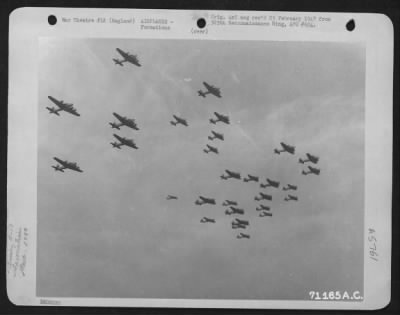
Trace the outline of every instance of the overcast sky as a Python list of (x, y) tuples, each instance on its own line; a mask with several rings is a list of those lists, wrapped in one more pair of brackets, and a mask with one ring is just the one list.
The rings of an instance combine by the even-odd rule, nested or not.
[[(216, 41), (40, 39), (40, 51), (38, 185), (38, 231), (37, 292), (39, 296), (91, 297), (254, 299), (309, 299), (308, 291), (347, 290), (363, 290), (364, 93), (365, 71), (364, 47), (360, 44), (334, 43)], [(251, 174), (280, 181), (281, 187), (289, 183), (298, 185), (298, 202), (284, 202), (285, 191), (268, 188), (263, 190), (273, 195), (273, 201), (263, 203), (271, 207), (272, 217), (259, 218), (254, 197), (260, 190), (258, 184), (232, 180), (222, 181), (219, 177), (227, 167), (244, 175)], [(246, 232), (252, 239), (235, 239), (240, 230), (231, 230), (232, 216), (225, 216), (224, 199), (236, 200), (246, 211), (244, 218), (251, 222)], [(302, 165), (297, 160), (307, 152), (320, 156), (321, 176), (301, 176)], [(62, 112), (60, 117), (48, 113), (45, 106), (51, 106), (48, 95), (74, 104), (81, 118)], [(113, 112), (135, 119), (141, 130), (137, 131), (124, 127), (118, 132), (107, 124), (114, 121)], [(112, 59), (119, 57), (115, 47), (137, 54), (142, 67), (126, 64), (122, 67), (114, 65)], [(53, 172), (54, 156), (78, 163), (84, 172)], [(136, 141), (139, 151), (124, 147), (120, 150), (112, 149), (113, 132)], [(204, 81), (221, 88), (222, 98), (196, 96)], [(231, 125), (211, 125), (208, 121), (214, 111), (229, 115)], [(281, 140), (296, 147), (296, 155), (272, 153)], [(199, 195), (216, 198), (217, 206), (196, 206), (194, 202)], [(174, 114), (186, 118), (190, 127), (172, 126), (169, 122)], [(207, 140), (211, 130), (224, 133), (225, 142)], [(220, 155), (204, 154), (203, 149), (207, 143), (217, 145)], [(216, 224), (200, 224), (202, 216), (215, 218)], [(167, 194), (178, 195), (178, 200), (166, 201)]]

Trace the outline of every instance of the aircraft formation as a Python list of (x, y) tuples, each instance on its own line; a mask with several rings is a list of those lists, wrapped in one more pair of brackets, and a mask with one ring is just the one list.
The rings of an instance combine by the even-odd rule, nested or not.
[[(284, 202), (299, 202), (300, 200), (297, 194), (298, 186), (292, 183), (287, 183), (281, 186), (280, 181), (266, 177), (265, 179), (259, 175), (249, 174), (243, 177), (239, 171), (226, 169), (219, 177), (223, 181), (238, 181), (248, 184), (255, 183), (258, 188), (252, 200), (257, 203), (255, 210), (259, 218), (266, 218), (274, 216), (271, 211), (273, 197), (273, 191), (281, 190), (286, 192)], [(224, 133), (216, 128), (220, 126), (231, 124), (229, 116), (214, 110), (212, 117), (207, 121), (213, 126), (206, 138), (210, 141), (203, 150), (204, 153), (218, 155), (220, 152), (217, 145), (226, 141)], [(250, 220), (245, 216), (249, 212), (235, 200), (226, 199), (221, 204), (225, 209), (224, 213), (226, 217), (233, 217), (230, 225), (233, 230), (247, 230), (250, 226)], [(47, 97), (52, 103), (52, 107), (46, 107), (50, 114), (60, 116), (60, 112), (65, 112), (80, 118), (78, 111), (73, 104), (59, 100), (52, 96)], [(304, 166), (301, 172), (302, 175), (320, 175), (320, 170), (317, 166), (320, 158), (310, 153), (306, 153), (305, 157), (300, 157), (297, 162)], [(115, 129), (121, 132), (123, 127), (137, 131), (141, 130), (134, 119), (126, 117), (116, 112), (112, 112), (115, 121), (109, 122), (111, 129)], [(138, 57), (117, 47), (118, 58), (112, 58), (116, 66), (123, 67), (125, 63), (138, 67), (141, 67)], [(139, 148), (131, 136), (123, 136), (113, 132), (114, 141), (110, 143), (113, 148), (121, 150), (124, 146), (138, 151)], [(83, 173), (83, 171), (76, 162), (71, 162), (54, 156), (54, 160), (59, 164), (52, 165), (53, 170), (63, 173), (67, 170)], [(198, 96), (204, 98), (211, 96), (222, 98), (221, 89), (203, 81), (204, 90), (198, 90)], [(200, 195), (193, 203), (197, 206), (208, 206), (215, 207), (219, 205), (216, 199), (212, 197)], [(295, 155), (296, 151), (295, 146), (280, 142), (280, 147), (273, 150), (276, 155), (284, 154)], [(188, 118), (181, 117), (173, 113), (169, 124), (175, 127), (189, 127)], [(203, 224), (216, 224), (216, 219), (209, 216), (203, 216), (199, 222)], [(236, 235), (236, 239), (251, 239), (250, 233), (242, 231)], [(172, 202), (180, 200), (177, 195), (168, 194), (165, 199)]]

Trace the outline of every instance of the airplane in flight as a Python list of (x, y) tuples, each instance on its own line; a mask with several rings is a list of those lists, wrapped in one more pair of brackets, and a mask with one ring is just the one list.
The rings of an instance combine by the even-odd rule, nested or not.
[(285, 191), (292, 190), (297, 190), (297, 186), (295, 185), (287, 184), (287, 186), (283, 187), (284, 192)]
[(254, 200), (259, 201), (263, 200), (267, 200), (271, 201), (272, 200), (272, 196), (267, 194), (265, 194), (261, 192), (260, 192), (258, 196), (255, 196)]
[(248, 177), (243, 179), (244, 182), (248, 182), (252, 181), (257, 182), (259, 181), (259, 177), (258, 176), (254, 176), (249, 174), (246, 176)]
[(54, 160), (58, 162), (60, 165), (51, 166), (57, 171), (64, 172), (65, 169), (68, 169), (79, 172), (83, 172), (77, 164), (76, 162), (71, 162), (64, 160), (62, 160), (56, 157), (54, 157)]
[(303, 164), (307, 162), (312, 162), (310, 163), (317, 164), (319, 160), (320, 159), (316, 156), (312, 155), (308, 153), (306, 153), (307, 159), (301, 159), (300, 157), (299, 162)]
[(173, 195), (169, 195), (165, 198), (168, 200), (177, 200), (178, 198), (178, 197)]
[(270, 211), (270, 207), (268, 206), (266, 206), (262, 204), (260, 204), (259, 207), (256, 207), (256, 211)]
[(271, 218), (272, 214), (272, 213), (265, 212), (261, 212), (259, 215), (259, 217), (263, 217), (270, 216)]
[(220, 89), (214, 86), (207, 83), (208, 82), (203, 82), (204, 87), (205, 85), (206, 91), (198, 90), (198, 96), (203, 96), (201, 97), (205, 98), (207, 94), (211, 94), (219, 98), (223, 97), (221, 95)]
[(214, 135), (212, 136), (208, 136), (208, 139), (212, 141), (212, 140), (217, 139), (222, 140), (220, 141), (224, 141), (224, 135), (222, 133), (218, 133), (214, 131), (212, 131), (210, 132)]
[(133, 55), (128, 52), (124, 52), (124, 51), (118, 48), (116, 48), (117, 52), (123, 57), (123, 60), (113, 59), (116, 65), (124, 66), (123, 65), (124, 62), (128, 62), (133, 64), (139, 67), (141, 67), (141, 65), (138, 60), (137, 55)]
[(241, 220), (237, 218), (234, 218), (236, 219), (232, 221), (231, 225), (233, 229), (242, 228), (242, 229), (246, 229), (249, 224), (249, 221), (245, 220)]
[(175, 126), (179, 124), (181, 124), (187, 127), (188, 125), (187, 120), (179, 117), (175, 115), (173, 115), (173, 116), (175, 120), (176, 121), (170, 121), (171, 124)]
[(228, 208), (225, 212), (226, 215), (230, 215), (235, 214), (243, 215), (244, 213), (244, 209), (235, 207), (234, 206), (230, 206), (230, 211)]
[(208, 153), (212, 152), (216, 154), (220, 153), (219, 152), (217, 148), (208, 144), (206, 144), (206, 145), (208, 149), (203, 149), (204, 152), (208, 154)]
[(286, 196), (284, 200), (287, 201), (292, 201), (290, 200), (294, 201), (298, 201), (298, 197), (296, 196), (295, 196), (288, 194), (287, 198)]
[(238, 205), (238, 203), (236, 201), (226, 200), (222, 203), (223, 206)]
[(265, 188), (270, 187), (278, 188), (280, 184), (278, 181), (271, 180), (267, 178), (266, 181), (267, 179), (267, 184), (265, 184), (261, 183), (260, 186), (261, 188)]
[(275, 149), (274, 148), (274, 152), (277, 154), (280, 154), (282, 152), (286, 152), (292, 154), (296, 153), (295, 152), (295, 146), (288, 145), (282, 142), (280, 142), (280, 143), (282, 147), (282, 149), (281, 150)]
[(226, 180), (230, 178), (236, 179), (240, 180), (241, 178), (241, 177), (240, 173), (236, 172), (233, 172), (227, 169), (225, 170), (226, 174), (222, 174), (220, 177), (221, 179)]
[(215, 219), (210, 218), (206, 217), (204, 217), (199, 221), (202, 223), (215, 223)]
[(230, 124), (230, 121), (228, 116), (214, 112), (214, 116), (215, 115), (217, 119), (209, 119), (210, 123), (215, 124), (218, 122), (222, 122), (226, 124)]
[(119, 144), (118, 142), (111, 142), (112, 146), (119, 149), (122, 147), (120, 146), (127, 146), (135, 149), (139, 149), (138, 148), (135, 143), (132, 139), (125, 138), (120, 136), (116, 134), (113, 134), (116, 139), (119, 140)]
[(61, 111), (65, 111), (71, 114), (76, 116), (80, 116), (80, 115), (73, 106), (73, 104), (66, 103), (62, 100), (58, 100), (51, 96), (48, 96), (48, 98), (59, 108), (51, 107), (46, 107), (46, 109), (48, 109), (50, 114), (55, 114), (58, 116), (60, 116), (59, 112)]
[(303, 170), (302, 173), (304, 175), (312, 174), (317, 175), (321, 174), (320, 173), (320, 169), (314, 168), (315, 167), (308, 166), (309, 171), (307, 172)]
[(114, 122), (109, 123), (113, 129), (114, 128), (120, 130), (120, 127), (125, 126), (136, 130), (140, 130), (139, 129), (134, 119), (131, 119), (120, 115), (114, 112), (113, 114), (119, 121), (119, 123), (112, 123)]
[(199, 200), (198, 198), (195, 202), (196, 205), (210, 204), (215, 205), (216, 203), (215, 199), (211, 198), (203, 197), (204, 196), (199, 196)]
[(239, 235), (237, 235), (237, 239), (240, 239), (245, 238), (250, 239), (250, 235), (242, 233), (239, 233)]

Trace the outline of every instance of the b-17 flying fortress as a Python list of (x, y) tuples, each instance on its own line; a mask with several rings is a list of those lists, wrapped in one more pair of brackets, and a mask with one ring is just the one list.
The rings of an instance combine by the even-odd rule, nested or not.
[[(260, 192), (252, 199), (250, 195), (248, 200), (252, 202), (256, 201), (258, 205), (254, 208), (259, 217), (272, 217), (271, 207), (273, 208), (271, 190), (275, 194), (279, 192), (279, 188), (281, 184), (279, 180), (263, 177), (262, 174), (248, 174), (242, 179), (241, 172), (225, 169), (223, 174), (219, 176), (221, 180), (235, 179), (251, 187), (251, 182), (260, 183), (259, 187), (264, 189), (269, 188), (268, 193)], [(231, 222), (231, 229), (248, 229), (250, 226), (250, 220), (245, 216), (250, 214), (247, 207), (240, 206), (236, 200), (225, 199), (220, 205), (227, 208), (224, 213), (227, 216), (239, 216), (245, 219), (240, 219), (236, 217)], [(206, 136), (208, 140), (213, 141), (213, 145), (207, 143), (203, 149), (205, 153), (214, 153), (217, 160), (220, 152), (216, 144), (222, 145), (230, 140), (224, 136), (225, 130), (210, 130), (211, 135)], [(129, 118), (121, 115), (116, 112), (111, 112), (117, 121), (108, 122), (112, 129), (121, 130), (122, 127), (127, 127), (121, 131), (135, 132), (140, 130), (134, 118)], [(66, 103), (51, 96), (48, 96), (49, 100), (57, 107), (46, 107), (50, 114), (54, 114), (60, 116), (59, 112), (64, 111), (75, 116), (81, 116), (72, 104)], [(123, 67), (125, 63), (129, 63), (138, 67), (141, 67), (137, 56), (116, 47), (116, 50), (123, 59), (111, 58), (116, 65)], [(123, 136), (114, 133), (113, 135), (116, 141), (110, 143), (113, 148), (120, 149), (124, 146), (137, 150), (139, 149), (134, 140), (129, 136)], [(229, 116), (213, 110), (214, 116), (209, 119), (209, 123), (219, 128), (230, 128), (231, 121)], [(66, 170), (70, 170), (82, 173), (82, 171), (76, 162), (71, 162), (54, 157), (58, 164), (51, 167), (55, 170), (62, 173)], [(198, 206), (203, 206), (202, 209), (216, 209), (217, 205), (216, 199), (201, 195), (195, 200), (194, 204)], [(206, 82), (202, 82), (206, 90), (198, 90), (198, 95), (204, 98), (208, 95), (212, 95), (218, 98), (222, 98), (220, 89)], [(278, 155), (285, 153), (291, 155), (295, 155), (295, 146), (288, 144), (284, 142), (280, 142), (280, 148), (276, 148), (272, 151)], [(181, 125), (190, 129), (188, 120), (172, 113), (173, 120), (168, 123), (175, 127)], [(303, 164), (310, 163), (316, 165), (320, 158), (310, 153), (305, 153), (306, 158), (299, 158), (298, 163)], [(308, 168), (302, 170), (300, 174), (307, 175), (320, 175), (320, 169), (309, 165), (303, 165)], [(178, 197), (178, 195), (164, 194), (164, 200), (177, 202), (170, 202), (175, 205), (182, 201)], [(218, 221), (212, 216), (204, 216), (200, 219), (200, 223), (211, 223), (210, 228)], [(298, 186), (291, 183), (287, 183), (282, 187), (282, 191), (298, 191)], [(287, 194), (283, 200), (287, 202), (300, 202), (298, 195)], [(250, 239), (250, 234), (241, 232), (236, 235), (236, 239)], [(262, 182), (262, 178), (266, 178), (266, 182)]]

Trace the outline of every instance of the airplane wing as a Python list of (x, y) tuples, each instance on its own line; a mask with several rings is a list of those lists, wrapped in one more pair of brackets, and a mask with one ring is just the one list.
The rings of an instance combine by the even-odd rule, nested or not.
[(117, 135), (118, 134), (113, 134), (113, 136), (121, 142), (123, 142), (123, 138)]
[(64, 102), (59, 101), (51, 96), (48, 96), (49, 99), (56, 105), (60, 108), (61, 108), (61, 107), (63, 103)]
[(123, 122), (123, 120), (122, 116), (121, 116), (118, 114), (114, 112), (113, 111), (113, 115), (121, 122)]
[(66, 165), (65, 161), (62, 160), (56, 157), (54, 157), (54, 161), (55, 160), (59, 163), (64, 166)]
[(118, 48), (116, 48), (117, 52), (125, 59), (128, 59), (126, 58), (130, 55), (126, 53), (125, 52)]

